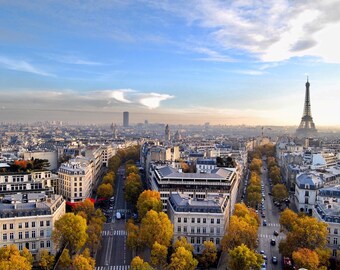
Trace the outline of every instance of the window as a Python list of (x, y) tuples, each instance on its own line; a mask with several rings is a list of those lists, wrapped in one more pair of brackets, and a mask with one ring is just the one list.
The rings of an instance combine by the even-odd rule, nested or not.
[(333, 251), (333, 256), (336, 257), (337, 257), (337, 250), (335, 248)]
[(44, 237), (44, 230), (40, 230), (40, 237)]
[(305, 204), (309, 204), (309, 198), (307, 197), (305, 197)]
[(32, 222), (32, 227), (34, 228), (36, 223), (34, 222)]
[(29, 237), (29, 232), (27, 230), (25, 233), (25, 239), (28, 239)]
[(211, 224), (214, 224), (214, 219), (211, 219)]
[(22, 227), (22, 223), (19, 223), (18, 226), (19, 229), (23, 228)]
[(193, 237), (191, 237), (191, 244), (194, 244), (195, 242), (195, 238)]
[(184, 223), (187, 223), (187, 218), (184, 218)]
[(51, 245), (50, 240), (47, 240), (46, 243), (46, 247), (50, 248)]
[(44, 221), (40, 221), (40, 226), (43, 227), (44, 225)]
[(25, 228), (29, 228), (29, 222), (25, 222)]
[(32, 242), (32, 249), (35, 250), (36, 248), (36, 242)]
[(216, 234), (218, 234), (219, 236), (220, 232), (220, 227), (217, 227), (216, 230)]
[(35, 238), (36, 236), (36, 231), (32, 231), (32, 238)]
[(203, 223), (206, 223), (206, 218), (203, 218)]
[(19, 239), (23, 239), (23, 235), (22, 232), (19, 232)]
[(309, 191), (305, 191), (305, 196), (309, 196)]
[(177, 231), (180, 232), (181, 232), (181, 226), (178, 226), (178, 227)]
[(201, 242), (201, 238), (199, 237), (197, 237), (197, 244), (200, 244)]
[(184, 226), (183, 228), (183, 232), (187, 232), (187, 226)]
[(333, 244), (336, 245), (337, 245), (338, 241), (339, 240), (335, 237), (333, 240)]
[(212, 226), (210, 229), (210, 233), (214, 233), (214, 228)]
[(7, 241), (7, 233), (4, 233), (3, 236), (3, 241)]
[(201, 232), (201, 228), (199, 227), (197, 227), (197, 233), (200, 234)]
[(206, 227), (203, 227), (203, 234), (207, 233), (206, 232)]
[(191, 233), (194, 233), (195, 231), (195, 227), (191, 227)]
[(3, 230), (7, 230), (7, 224), (3, 224)]
[(214, 243), (214, 238), (210, 238), (210, 241)]
[(220, 219), (217, 219), (217, 224), (220, 224)]
[(10, 233), (10, 240), (13, 240), (14, 238), (14, 233)]
[(201, 219), (199, 218), (197, 218), (197, 223), (200, 223), (201, 221)]
[(14, 227), (13, 223), (10, 224), (10, 229), (13, 229)]
[(40, 248), (44, 248), (44, 241), (41, 241), (40, 244)]
[(21, 243), (18, 244), (18, 249), (21, 251), (23, 248), (23, 244)]
[(216, 238), (216, 244), (219, 245), (220, 243), (220, 239), (218, 238)]
[(46, 221), (46, 226), (50, 226), (50, 221)]
[(336, 229), (338, 228), (334, 229), (334, 234), (338, 234), (338, 229)]
[(178, 222), (181, 223), (181, 217), (178, 217)]
[(194, 223), (195, 223), (195, 218), (192, 218), (191, 222)]

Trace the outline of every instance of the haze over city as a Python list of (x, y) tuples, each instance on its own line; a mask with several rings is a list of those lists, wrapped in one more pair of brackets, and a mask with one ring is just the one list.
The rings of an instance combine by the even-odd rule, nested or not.
[(42, 1), (5, 1), (0, 4), (0, 109), (0, 122), (27, 122), (53, 120), (86, 123), (122, 123), (122, 111), (129, 111), (131, 123), (143, 122), (146, 118), (151, 122), (167, 122), (173, 124), (201, 124), (205, 123), (235, 125), (298, 125), (302, 117), (306, 78), (308, 74), (310, 83), (312, 113), (316, 126), (339, 126), (338, 116), (340, 112), (339, 43), (337, 36), (340, 31), (340, 1), (202, 1), (118, 1), (87, 1), (82, 3), (71, 1), (50, 2)]

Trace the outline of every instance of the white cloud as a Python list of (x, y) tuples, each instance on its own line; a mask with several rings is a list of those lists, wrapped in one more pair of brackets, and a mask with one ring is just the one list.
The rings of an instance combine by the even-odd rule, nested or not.
[(167, 94), (151, 93), (147, 93), (149, 94), (141, 94), (142, 97), (139, 99), (139, 103), (145, 106), (150, 109), (154, 109), (159, 107), (160, 106), (160, 102), (169, 99), (173, 98), (175, 97)]
[(259, 70), (236, 70), (233, 72), (246, 75), (250, 75), (257, 76), (262, 75), (266, 72)]
[(94, 66), (103, 65), (103, 63), (95, 61), (88, 60), (77, 56), (73, 54), (62, 55), (58, 55), (50, 54), (49, 55), (45, 55), (45, 57), (54, 61), (67, 64), (78, 65), (83, 65)]
[(0, 56), (0, 65), (7, 69), (25, 72), (31, 73), (44, 76), (56, 76), (52, 74), (51, 74), (33, 66), (33, 65), (26, 61), (22, 60), (16, 60), (12, 59), (2, 56)]
[(125, 103), (131, 103), (133, 102), (125, 98), (124, 94), (131, 92), (129, 93), (134, 92), (134, 90), (128, 89), (124, 89), (120, 90), (115, 90), (111, 92), (111, 98), (113, 98), (118, 101)]
[[(149, 0), (148, 3), (156, 8), (162, 9), (188, 20), (189, 26), (198, 26), (205, 29), (204, 33), (209, 32), (205, 37), (201, 35), (197, 38), (196, 43), (201, 45), (204, 38), (218, 55), (218, 51), (226, 52), (230, 50), (240, 52), (241, 56), (245, 53), (264, 62), (283, 61), (295, 57), (311, 56), (319, 58), (326, 62), (340, 63), (340, 40), (337, 36), (340, 31), (340, 1), (336, 0), (321, 1), (317, 0), (303, 1), (276, 0), (258, 1), (249, 0), (235, 1), (223, 1), (219, 0), (211, 1), (200, 0), (176, 1), (162, 1), (162, 6), (156, 1)], [(209, 51), (206, 52), (210, 59), (214, 59), (214, 56), (209, 55)]]

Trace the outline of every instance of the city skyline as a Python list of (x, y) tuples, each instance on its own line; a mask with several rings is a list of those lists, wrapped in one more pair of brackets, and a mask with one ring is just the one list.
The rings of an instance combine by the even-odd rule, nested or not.
[(340, 29), (339, 2), (300, 1), (296, 3), (281, 0), (268, 2), (234, 1), (227, 3), (223, 1), (91, 1), (81, 4), (70, 1), (47, 3), (43, 1), (1, 3), (0, 18), (1, 47), (0, 60), (0, 122), (28, 122), (56, 120), (85, 123), (122, 123), (122, 111), (129, 111), (132, 124), (148, 119), (150, 123), (161, 122), (172, 124), (195, 124), (260, 125), (298, 126), (303, 110), (306, 76), (309, 75), (311, 104), (314, 121), (318, 128), (325, 126), (340, 126), (338, 118), (340, 108), (337, 104), (340, 97), (339, 65), (340, 61), (339, 42), (336, 37)]

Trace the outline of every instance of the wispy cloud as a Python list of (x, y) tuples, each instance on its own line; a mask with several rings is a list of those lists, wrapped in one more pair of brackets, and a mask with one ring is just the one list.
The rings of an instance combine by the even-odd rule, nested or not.
[(207, 57), (198, 58), (197, 60), (205, 61), (220, 62), (231, 62), (235, 61), (235, 60), (228, 56), (223, 55), (219, 53), (218, 52), (206, 47), (194, 47), (189, 49), (200, 54), (203, 54), (207, 56)]
[(7, 57), (3, 56), (0, 56), (0, 65), (7, 69), (12, 70), (31, 73), (44, 76), (50, 76), (54, 77), (56, 75), (47, 72), (43, 70), (33, 66), (32, 64), (26, 61), (22, 60), (11, 59)]
[(93, 61), (86, 59), (85, 59), (74, 54), (58, 55), (52, 54), (48, 54), (50, 55), (43, 55), (47, 58), (54, 61), (61, 63), (69, 64), (74, 65), (83, 65), (94, 66), (103, 65), (103, 63), (97, 61)]
[(235, 70), (234, 72), (239, 74), (250, 75), (257, 76), (262, 75), (266, 72), (259, 70)]

